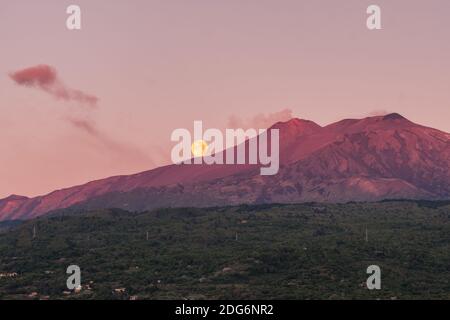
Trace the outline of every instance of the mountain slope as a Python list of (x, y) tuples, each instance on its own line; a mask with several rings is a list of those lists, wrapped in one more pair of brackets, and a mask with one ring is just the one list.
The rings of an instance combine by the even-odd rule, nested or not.
[(337, 202), (346, 201), (368, 201), (393, 198), (430, 199), (450, 199), (450, 134), (415, 124), (396, 113), (384, 116), (370, 117), (362, 119), (347, 119), (322, 127), (310, 121), (295, 119), (275, 124), (272, 128), (280, 129), (280, 170), (276, 176), (259, 176), (259, 165), (170, 165), (130, 176), (119, 176), (91, 182), (87, 184), (57, 191), (44, 196), (29, 199), (15, 196), (0, 200), (0, 220), (24, 219), (39, 216), (50, 211), (73, 206), (91, 208), (118, 207), (133, 210), (143, 210), (157, 207), (182, 206), (205, 206), (252, 203), (319, 201)]

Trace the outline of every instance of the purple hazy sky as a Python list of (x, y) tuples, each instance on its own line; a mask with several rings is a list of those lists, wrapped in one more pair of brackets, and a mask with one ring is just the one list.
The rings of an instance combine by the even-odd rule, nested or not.
[[(289, 108), (293, 116), (312, 120), (323, 125), (345, 118), (357, 118), (385, 112), (398, 112), (413, 121), (450, 132), (450, 1), (446, 0), (370, 0), (310, 0), (306, 1), (224, 0), (157, 1), (147, 0), (42, 0), (38, 1), (2, 0), (0, 8), (0, 133), (0, 198), (13, 193), (32, 196), (111, 175), (134, 173), (170, 162), (171, 132), (177, 128), (192, 128), (193, 120), (203, 120), (205, 127), (225, 128), (232, 118), (243, 123), (252, 123), (251, 119), (265, 115), (270, 119), (289, 114)], [(31, 85), (18, 76), (13, 78), (11, 73), (42, 64), (52, 66), (56, 74), (39, 84)], [(75, 3), (82, 8), (82, 31), (66, 30), (66, 7)], [(366, 28), (366, 7), (375, 3), (382, 8), (382, 30), (370, 31)], [(95, 106), (85, 104), (79, 97), (96, 97)]]

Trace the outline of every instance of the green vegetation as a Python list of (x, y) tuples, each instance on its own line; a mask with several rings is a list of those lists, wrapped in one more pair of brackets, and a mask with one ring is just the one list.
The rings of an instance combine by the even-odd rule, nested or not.
[[(193, 208), (157, 210), (143, 213), (132, 213), (114, 209), (91, 212), (62, 214), (26, 222), (0, 234), (0, 273), (17, 273), (17, 277), (0, 277), (0, 299), (26, 299), (34, 291), (34, 298), (67, 299), (129, 299), (132, 295), (142, 299), (404, 299), (450, 299), (450, 202), (385, 201), (377, 203), (315, 204), (245, 206), (201, 209)], [(82, 271), (83, 290), (79, 293), (66, 293), (66, 268), (72, 264), (79, 265)], [(366, 287), (366, 268), (371, 264), (380, 265), (382, 274), (382, 290), (369, 291)], [(113, 292), (118, 288), (125, 288), (125, 292)], [(366, 242), (366, 227), (368, 231), (368, 242)]]

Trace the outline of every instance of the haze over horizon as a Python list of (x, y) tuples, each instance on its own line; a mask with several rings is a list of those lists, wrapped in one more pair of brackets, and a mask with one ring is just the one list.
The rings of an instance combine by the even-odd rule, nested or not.
[[(0, 35), (4, 44), (0, 61), (0, 105), (1, 111), (0, 198), (13, 194), (32, 196), (106, 177), (144, 171), (170, 162), (171, 132), (177, 128), (192, 129), (193, 120), (202, 120), (207, 127), (225, 128), (230, 125), (259, 125), (295, 117), (311, 120), (323, 126), (345, 118), (361, 118), (372, 115), (395, 112), (416, 123), (450, 133), (450, 60), (450, 44), (447, 40), (449, 1), (375, 1), (382, 10), (382, 30), (370, 31), (365, 27), (366, 7), (374, 1), (281, 1), (172, 1), (168, 3), (156, 1), (75, 1), (82, 9), (82, 31), (68, 31), (65, 26), (66, 7), (74, 2), (45, 0), (37, 2), (4, 0), (0, 13)], [(45, 64), (54, 69), (39, 69), (40, 75), (17, 72)]]

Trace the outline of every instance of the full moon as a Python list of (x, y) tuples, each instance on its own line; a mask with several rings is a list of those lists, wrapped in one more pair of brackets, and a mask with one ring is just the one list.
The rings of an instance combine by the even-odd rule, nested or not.
[(197, 140), (192, 143), (191, 148), (192, 154), (196, 157), (201, 157), (205, 155), (208, 148), (208, 144), (203, 140)]

